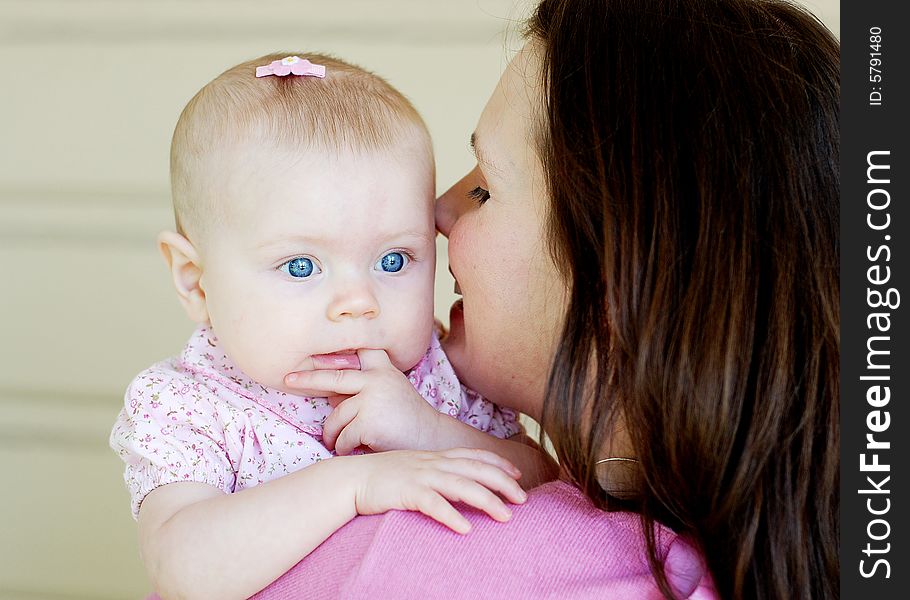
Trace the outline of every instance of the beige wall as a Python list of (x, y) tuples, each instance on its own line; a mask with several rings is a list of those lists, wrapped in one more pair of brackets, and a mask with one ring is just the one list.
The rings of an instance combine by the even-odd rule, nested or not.
[[(508, 0), (349, 0), (294, 2), (87, 0), (0, 0), (0, 166), (0, 411), (0, 598), (139, 598), (149, 589), (137, 557), (135, 530), (121, 478), (121, 463), (107, 447), (107, 436), (128, 380), (151, 362), (178, 351), (192, 327), (181, 312), (153, 243), (155, 232), (171, 224), (167, 183), (167, 153), (170, 134), (180, 109), (200, 85), (233, 63), (274, 50), (316, 49), (337, 54), (384, 75), (411, 97), (435, 136), (440, 191), (472, 167), (466, 138), (510, 53), (519, 42), (500, 33), (512, 20), (525, 14), (527, 3)], [(442, 244), (437, 306), (444, 319), (452, 297)], [(840, 26), (837, 1), (810, 3), (836, 32)]]

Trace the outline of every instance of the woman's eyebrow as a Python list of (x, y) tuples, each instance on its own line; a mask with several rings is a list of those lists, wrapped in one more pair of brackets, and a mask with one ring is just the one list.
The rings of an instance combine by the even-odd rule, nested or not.
[(476, 132), (471, 134), (469, 144), (470, 149), (476, 160), (498, 175), (503, 172), (491, 161), (490, 161), (477, 145), (477, 137)]

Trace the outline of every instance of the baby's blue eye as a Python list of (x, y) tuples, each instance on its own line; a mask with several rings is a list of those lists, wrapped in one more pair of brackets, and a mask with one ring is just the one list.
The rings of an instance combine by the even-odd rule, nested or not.
[(381, 258), (377, 265), (382, 271), (392, 273), (399, 272), (409, 260), (407, 256), (400, 252), (390, 252)]
[(318, 271), (318, 268), (310, 258), (302, 257), (297, 257), (281, 265), (278, 269), (295, 278), (307, 278)]

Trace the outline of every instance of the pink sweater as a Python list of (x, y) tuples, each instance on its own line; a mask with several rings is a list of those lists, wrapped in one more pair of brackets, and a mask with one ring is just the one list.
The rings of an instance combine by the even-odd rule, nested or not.
[[(543, 599), (662, 599), (652, 579), (647, 563), (638, 517), (628, 513), (605, 513), (596, 509), (579, 490), (564, 482), (552, 482), (531, 490), (527, 503), (514, 507), (511, 521), (503, 525), (468, 507), (458, 507), (472, 523), (472, 532), (462, 537), (419, 513), (394, 511), (381, 515), (357, 518), (341, 529), (292, 569), (254, 597), (260, 600), (310, 598), (379, 599)], [(679, 597), (705, 600), (718, 598), (699, 555), (679, 537), (662, 527), (658, 535), (668, 577)]]

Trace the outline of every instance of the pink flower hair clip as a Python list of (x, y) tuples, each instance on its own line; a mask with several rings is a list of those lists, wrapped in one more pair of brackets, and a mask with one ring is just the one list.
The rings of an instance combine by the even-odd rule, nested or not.
[(301, 58), (297, 56), (290, 56), (283, 59), (274, 61), (265, 66), (260, 66), (256, 68), (256, 78), (273, 75), (280, 76), (286, 76), (290, 74), (301, 76), (309, 76), (323, 78), (325, 77), (325, 66), (313, 64), (309, 60)]

